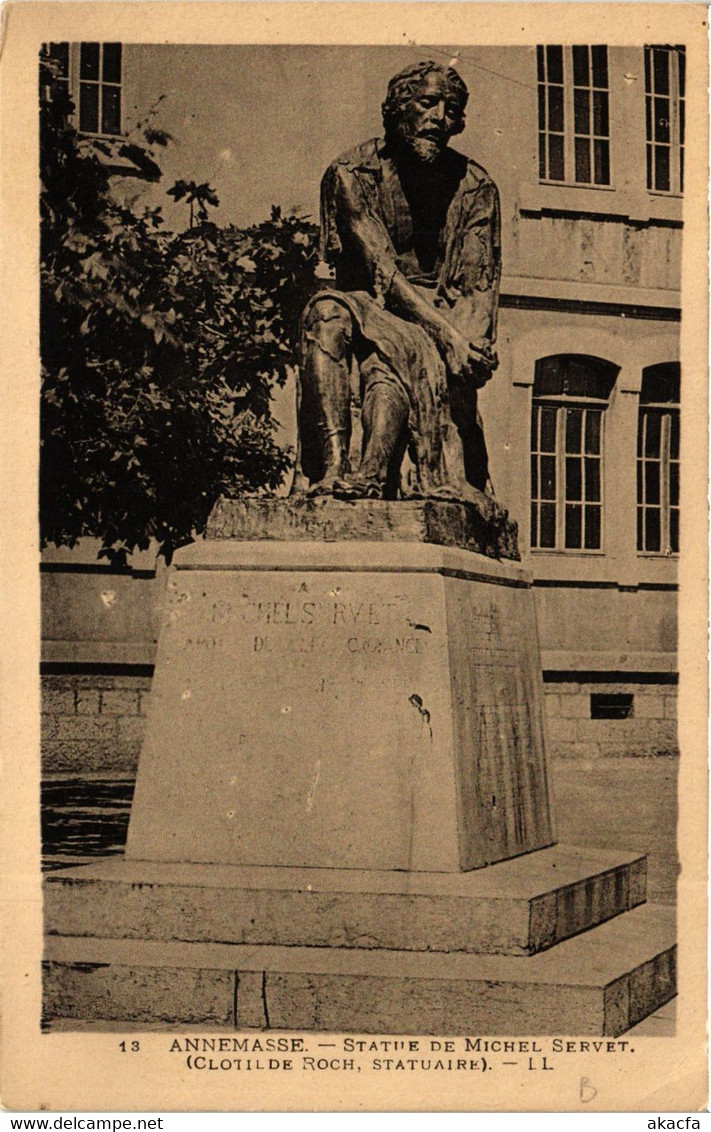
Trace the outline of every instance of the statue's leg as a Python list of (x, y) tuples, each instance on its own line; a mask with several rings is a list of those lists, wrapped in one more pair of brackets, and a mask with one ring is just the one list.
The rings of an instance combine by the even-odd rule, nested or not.
[(488, 465), (488, 456), (482, 423), (478, 410), (476, 391), (471, 389), (461, 380), (452, 382), (450, 379), (450, 406), (451, 416), (461, 438), (466, 481), (480, 491), (484, 493), (489, 482)]
[(362, 411), (363, 433), (363, 456), (359, 470), (362, 478), (374, 478), (383, 485), (388, 477), (393, 456), (397, 449), (402, 452), (401, 440), (407, 425), (409, 414), (409, 404), (406, 394), (397, 382), (380, 370), (373, 373), (370, 381), (366, 383)]
[(363, 453), (359, 469), (336, 485), (336, 493), (349, 498), (371, 497), (375, 498), (394, 497), (393, 485), (397, 483), (397, 469), (393, 466), (401, 461), (405, 448), (405, 439), (410, 409), (408, 397), (397, 377), (379, 357), (372, 355), (360, 363), (363, 392), (361, 415), (363, 431)]
[(449, 395), (439, 406), (437, 429), (419, 428), (411, 437), (412, 457), (419, 474), (420, 492), (425, 497), (443, 501), (464, 502), (473, 504), (487, 522), (504, 522), (508, 516), (496, 501), (488, 472), (488, 460), (481, 419), (477, 409), (476, 392), (464, 383), (453, 382), (450, 376), (448, 384)]
[(348, 451), (350, 440), (350, 374), (353, 332), (351, 315), (345, 306), (332, 299), (325, 297), (314, 301), (306, 316), (303, 329), (303, 360), (301, 370), (301, 400), (299, 426), (302, 451), (302, 466), (315, 492), (330, 493), (335, 480), (349, 472)]

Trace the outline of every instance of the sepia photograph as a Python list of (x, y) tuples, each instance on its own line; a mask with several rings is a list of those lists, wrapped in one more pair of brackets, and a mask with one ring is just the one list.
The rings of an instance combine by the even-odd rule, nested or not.
[[(622, 24), (548, 20), (510, 42), (477, 32), (476, 5), (421, 5), (465, 12), (423, 34), (359, 42), (353, 27), (334, 42), (197, 34), (172, 43), (113, 21), (34, 23), (37, 222), (36, 541), (38, 580), (37, 844), (42, 872), (36, 1041), (134, 1048), (160, 1041), (172, 1069), (293, 1069), (333, 1077), (410, 1077), (477, 1077), (552, 1068), (558, 1056), (610, 1054), (618, 1092), (642, 1053), (679, 1037), (677, 957), (677, 896), (695, 901), (694, 962), (705, 967), (703, 839), (684, 857), (683, 832), (703, 830), (705, 807), (705, 679), (695, 683), (695, 734), (684, 740), (684, 564), (706, 578), (705, 514), (689, 514), (705, 493), (705, 267), (688, 287), (689, 179), (703, 171), (707, 127), (687, 129), (686, 105), (707, 84), (700, 7), (679, 18), (622, 34)], [(696, 819), (678, 786), (685, 756), (695, 758)], [(696, 350), (681, 338), (698, 311)], [(706, 624), (704, 585), (692, 621)], [(691, 989), (703, 1014), (704, 984)]]

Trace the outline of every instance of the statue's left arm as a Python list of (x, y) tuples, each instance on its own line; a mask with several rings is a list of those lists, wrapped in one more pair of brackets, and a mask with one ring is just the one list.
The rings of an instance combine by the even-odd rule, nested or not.
[(450, 307), (452, 321), (482, 355), (483, 362), (493, 369), (497, 363), (495, 347), (501, 265), (501, 235), (499, 195), (495, 184), (488, 177), (475, 188), (465, 192), (463, 206), (458, 219), (449, 235), (447, 255), (442, 274), (443, 284), (442, 291)]

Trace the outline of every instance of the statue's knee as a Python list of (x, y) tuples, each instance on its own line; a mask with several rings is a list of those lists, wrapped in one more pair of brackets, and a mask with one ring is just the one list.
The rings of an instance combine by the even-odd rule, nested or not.
[(312, 304), (307, 317), (307, 325), (313, 325), (328, 322), (337, 322), (350, 325), (350, 314), (346, 307), (333, 298), (324, 297), (315, 300)]
[(351, 316), (347, 309), (335, 300), (325, 298), (314, 302), (308, 313), (304, 326), (305, 335), (308, 340), (314, 341), (319, 345), (330, 350), (335, 346), (342, 345), (349, 341), (351, 336)]
[(363, 384), (363, 406), (380, 402), (389, 404), (393, 410), (397, 409), (406, 415), (409, 413), (409, 401), (406, 393), (393, 371), (379, 362), (371, 366), (367, 361), (360, 372)]

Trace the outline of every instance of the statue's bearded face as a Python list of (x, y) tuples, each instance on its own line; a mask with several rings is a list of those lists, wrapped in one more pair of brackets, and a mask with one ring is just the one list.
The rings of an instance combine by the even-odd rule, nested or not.
[(413, 91), (409, 100), (402, 105), (400, 115), (395, 126), (396, 136), (407, 151), (418, 160), (430, 164), (439, 159), (453, 134), (460, 132), (462, 127), (462, 108), (456, 92), (447, 80), (446, 76), (435, 72), (425, 75)]

